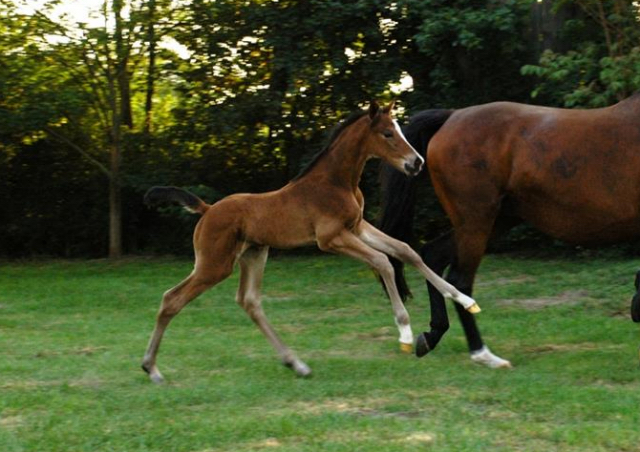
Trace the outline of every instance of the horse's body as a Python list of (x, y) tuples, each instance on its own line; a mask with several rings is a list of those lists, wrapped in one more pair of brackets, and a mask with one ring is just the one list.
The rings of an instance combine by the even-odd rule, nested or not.
[[(426, 152), (429, 171), (433, 187), (453, 227), (452, 232), (426, 245), (422, 251), (425, 262), (441, 275), (449, 265), (448, 281), (465, 293), (470, 294), (475, 276), (489, 239), (524, 221), (550, 236), (575, 244), (590, 245), (610, 244), (640, 237), (640, 94), (612, 106), (590, 110), (557, 109), (505, 102), (499, 102), (455, 110), (431, 110), (417, 114), (405, 129), (405, 135), (419, 152)], [(397, 219), (398, 212), (410, 210), (415, 200), (413, 182), (387, 172), (387, 201), (380, 230), (403, 240), (407, 239), (408, 226)], [(432, 306), (432, 330), (419, 336), (416, 351), (420, 356), (433, 349), (449, 326), (442, 298), (430, 290)], [(459, 311), (471, 352), (487, 352), (473, 318)], [(492, 366), (508, 366), (508, 362), (491, 355), (486, 363)]]
[(409, 246), (383, 234), (363, 219), (364, 200), (358, 185), (365, 163), (369, 157), (380, 157), (407, 174), (413, 175), (420, 171), (424, 161), (408, 143), (391, 115), (391, 106), (381, 110), (373, 103), (368, 114), (362, 113), (345, 122), (338, 130), (327, 147), (306, 171), (280, 190), (261, 194), (236, 194), (210, 205), (187, 191), (172, 187), (153, 187), (145, 196), (147, 203), (175, 202), (202, 216), (194, 231), (195, 266), (191, 275), (164, 295), (153, 333), (143, 361), (143, 368), (156, 383), (163, 380), (155, 363), (161, 339), (170, 321), (185, 305), (207, 289), (227, 278), (237, 261), (241, 269), (240, 282), (236, 299), (273, 345), (283, 362), (301, 376), (310, 374), (310, 368), (295, 355), (279, 338), (268, 321), (261, 306), (260, 294), (262, 277), (269, 247), (290, 248), (315, 243), (323, 250), (351, 256), (368, 264), (380, 274), (388, 290), (400, 335), (401, 349), (410, 350), (414, 340), (408, 314), (395, 287), (393, 269), (385, 253), (413, 265), (445, 295), (451, 297), (472, 311), (479, 310), (473, 300), (462, 294), (432, 272)]

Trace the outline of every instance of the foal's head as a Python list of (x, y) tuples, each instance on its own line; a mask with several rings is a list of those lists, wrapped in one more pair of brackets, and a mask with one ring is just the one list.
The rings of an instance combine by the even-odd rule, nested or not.
[(424, 160), (407, 140), (402, 132), (398, 122), (392, 118), (393, 101), (387, 107), (381, 107), (373, 100), (370, 105), (368, 115), (370, 122), (366, 145), (367, 152), (386, 161), (399, 170), (410, 176), (416, 175), (423, 168)]

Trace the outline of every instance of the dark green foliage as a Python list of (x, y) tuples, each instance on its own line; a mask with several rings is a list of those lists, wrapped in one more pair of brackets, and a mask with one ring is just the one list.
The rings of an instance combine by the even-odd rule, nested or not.
[[(528, 0), (401, 0), (389, 3), (376, 0), (189, 1), (175, 7), (164, 0), (152, 2), (123, 1), (117, 4), (130, 8), (131, 16), (123, 16), (121, 31), (129, 49), (111, 49), (111, 58), (126, 56), (126, 90), (114, 91), (115, 100), (127, 107), (129, 95), (133, 126), (122, 126), (119, 138), (124, 252), (190, 253), (191, 227), (198, 217), (148, 210), (142, 203), (142, 194), (152, 185), (205, 187), (207, 202), (235, 192), (258, 192), (278, 188), (289, 181), (324, 144), (330, 129), (350, 112), (364, 107), (371, 98), (386, 101), (399, 97), (400, 117), (428, 108), (455, 108), (496, 100), (528, 101), (530, 91), (546, 104), (599, 105), (636, 88), (637, 25), (628, 14), (606, 16), (606, 24), (625, 33), (612, 33), (609, 47), (600, 22), (587, 13), (562, 15), (566, 20), (556, 39), (574, 42), (575, 53), (545, 53), (539, 65), (533, 66), (541, 49), (534, 33), (532, 9), (540, 5)], [(104, 255), (108, 238), (108, 185), (114, 136), (108, 90), (109, 75), (122, 82), (103, 50), (112, 32), (96, 26), (79, 25), (83, 38), (47, 41), (46, 36), (73, 32), (75, 25), (52, 20), (49, 5), (34, 15), (20, 14), (13, 1), (0, 4), (0, 210), (0, 255)], [(448, 225), (428, 184), (421, 184), (417, 237), (421, 241), (435, 236)], [(363, 175), (362, 186), (367, 199), (367, 217), (374, 221), (378, 208), (377, 164), (370, 164)], [(164, 37), (178, 41), (187, 51), (187, 57), (157, 45)], [(409, 75), (413, 80), (413, 89), (397, 92), (392, 86)], [(590, 1), (555, 2), (575, 12)], [(116, 109), (126, 124), (128, 112)], [(620, 2), (605, 3), (613, 11)], [(111, 14), (117, 5), (107, 2)]]
[(497, 100), (524, 100), (527, 96), (527, 85), (516, 76), (521, 66), (531, 59), (531, 41), (529, 37), (531, 1), (513, 0), (502, 1), (494, 0), (473, 1), (467, 0), (438, 0), (416, 1), (405, 0), (398, 3), (406, 8), (408, 20), (416, 25), (412, 32), (413, 43), (421, 59), (414, 61), (410, 72), (420, 84), (413, 97), (418, 104), (427, 107), (457, 108)]
[(533, 98), (539, 98), (542, 102), (560, 106), (575, 107), (601, 107), (610, 105), (629, 96), (640, 88), (640, 48), (638, 44), (640, 37), (640, 27), (638, 23), (639, 6), (635, 3), (622, 0), (595, 1), (589, 0), (550, 0), (557, 10), (572, 7), (577, 11), (576, 17), (566, 22), (560, 30), (560, 38), (573, 46), (568, 50), (546, 49), (537, 65), (527, 65), (522, 68), (522, 74), (537, 77), (539, 83), (532, 93)]

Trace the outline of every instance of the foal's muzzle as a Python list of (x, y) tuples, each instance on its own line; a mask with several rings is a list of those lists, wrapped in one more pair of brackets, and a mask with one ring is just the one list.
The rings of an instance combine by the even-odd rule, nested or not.
[(413, 162), (414, 163), (405, 163), (404, 168), (406, 173), (410, 176), (414, 176), (418, 174), (421, 170), (424, 162), (421, 158), (417, 157), (416, 157)]

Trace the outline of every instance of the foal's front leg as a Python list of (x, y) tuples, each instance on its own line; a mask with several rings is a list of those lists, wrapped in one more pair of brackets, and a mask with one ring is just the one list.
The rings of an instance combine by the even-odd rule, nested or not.
[(480, 308), (476, 302), (470, 297), (461, 292), (430, 269), (413, 249), (407, 244), (389, 236), (376, 228), (366, 221), (362, 221), (359, 230), (359, 238), (368, 245), (375, 249), (391, 256), (407, 264), (414, 265), (423, 275), (445, 298), (450, 298), (461, 305), (468, 311), (474, 314), (480, 312)]
[(412, 353), (413, 341), (413, 334), (411, 329), (409, 316), (398, 292), (395, 282), (394, 270), (388, 258), (385, 254), (375, 250), (363, 242), (355, 235), (347, 230), (345, 230), (325, 241), (322, 237), (318, 237), (318, 244), (321, 250), (342, 254), (349, 256), (366, 263), (378, 273), (386, 285), (394, 313), (395, 318), (395, 322), (399, 330), (400, 335), (399, 339), (401, 351), (408, 353)]

